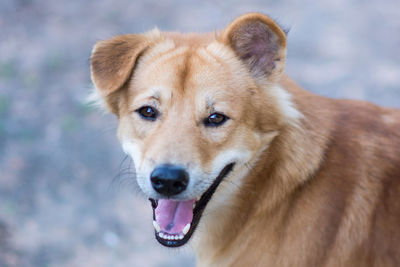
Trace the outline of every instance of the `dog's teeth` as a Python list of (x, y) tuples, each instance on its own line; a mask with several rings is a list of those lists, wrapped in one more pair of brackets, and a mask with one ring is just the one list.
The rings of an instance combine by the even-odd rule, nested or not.
[(156, 221), (153, 221), (153, 225), (157, 233), (161, 231), (161, 227), (159, 225)]
[(191, 224), (189, 223), (183, 228), (182, 232), (185, 236), (187, 234), (190, 228)]
[[(183, 234), (175, 235), (172, 234), (172, 235), (166, 233), (160, 232), (158, 234), (160, 238), (167, 240), (180, 240), (184, 238), (184, 235)], [(190, 229), (190, 224), (188, 224), (189, 226)]]
[(195, 208), (196, 204), (197, 203), (193, 203), (193, 210)]

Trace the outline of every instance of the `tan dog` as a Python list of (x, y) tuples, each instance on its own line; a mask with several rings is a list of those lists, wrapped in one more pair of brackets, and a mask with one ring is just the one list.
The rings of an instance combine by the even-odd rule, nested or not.
[(268, 17), (261, 14), (253, 13), (236, 18), (225, 30), (215, 34), (187, 34), (160, 32), (156, 30), (143, 34), (122, 35), (96, 44), (91, 59), (92, 80), (107, 108), (119, 118), (118, 136), (124, 151), (134, 159), (138, 184), (151, 201), (154, 213), (155, 238), (164, 246), (175, 247), (183, 245), (190, 239), (197, 253), (199, 266), (400, 266), (400, 111), (376, 106), (365, 102), (327, 99), (304, 91), (282, 73), (285, 65), (286, 39), (284, 31)]

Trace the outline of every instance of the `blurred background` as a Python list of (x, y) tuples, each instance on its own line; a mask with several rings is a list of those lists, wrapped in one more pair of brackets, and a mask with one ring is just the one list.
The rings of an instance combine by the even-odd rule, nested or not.
[(91, 88), (89, 65), (90, 52), (95, 42), (118, 34), (147, 31), (157, 25), (161, 30), (210, 31), (222, 28), (236, 16), (249, 11), (257, 11), (269, 14), (283, 26), (290, 29), (286, 72), (304, 87), (313, 92), (330, 97), (362, 99), (386, 106), (400, 107), (400, 8), (398, 0), (367, 1), (345, 0), (300, 1), (296, 0), (199, 1), (189, 0), (140, 1), (130, 0), (89, 0), (85, 1), (71, 0), (58, 1), (46, 0), (0, 0), (0, 266), (195, 266), (195, 259), (190, 246), (175, 250), (164, 249), (154, 240), (150, 204), (136, 189), (131, 159), (125, 159), (115, 136), (116, 118), (110, 115), (104, 115), (86, 104), (84, 100)]

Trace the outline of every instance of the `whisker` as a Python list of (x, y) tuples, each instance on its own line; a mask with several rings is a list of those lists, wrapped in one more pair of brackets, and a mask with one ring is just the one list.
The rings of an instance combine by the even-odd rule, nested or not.
[[(127, 155), (125, 155), (121, 161), (118, 172), (113, 178), (109, 186), (109, 190), (112, 188), (116, 188), (114, 187), (119, 181), (119, 189), (121, 186), (121, 181), (123, 180), (134, 180), (130, 178), (130, 179), (124, 177), (128, 175), (131, 176), (131, 174), (134, 178), (134, 172), (132, 172), (131, 163), (132, 159)], [(130, 159), (129, 165), (128, 167), (124, 167), (124, 163), (125, 164), (127, 159)]]

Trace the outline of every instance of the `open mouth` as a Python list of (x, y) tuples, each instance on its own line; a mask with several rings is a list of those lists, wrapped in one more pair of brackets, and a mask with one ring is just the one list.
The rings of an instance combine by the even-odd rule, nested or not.
[(220, 173), (211, 185), (202, 195), (198, 200), (194, 199), (179, 201), (168, 199), (160, 199), (156, 200), (150, 198), (153, 210), (153, 223), (155, 230), (155, 236), (158, 242), (163, 245), (169, 247), (178, 247), (183, 245), (190, 239), (196, 228), (199, 222), (203, 212), (207, 204), (221, 182), (232, 170), (235, 164), (236, 163), (230, 163), (224, 167)]

